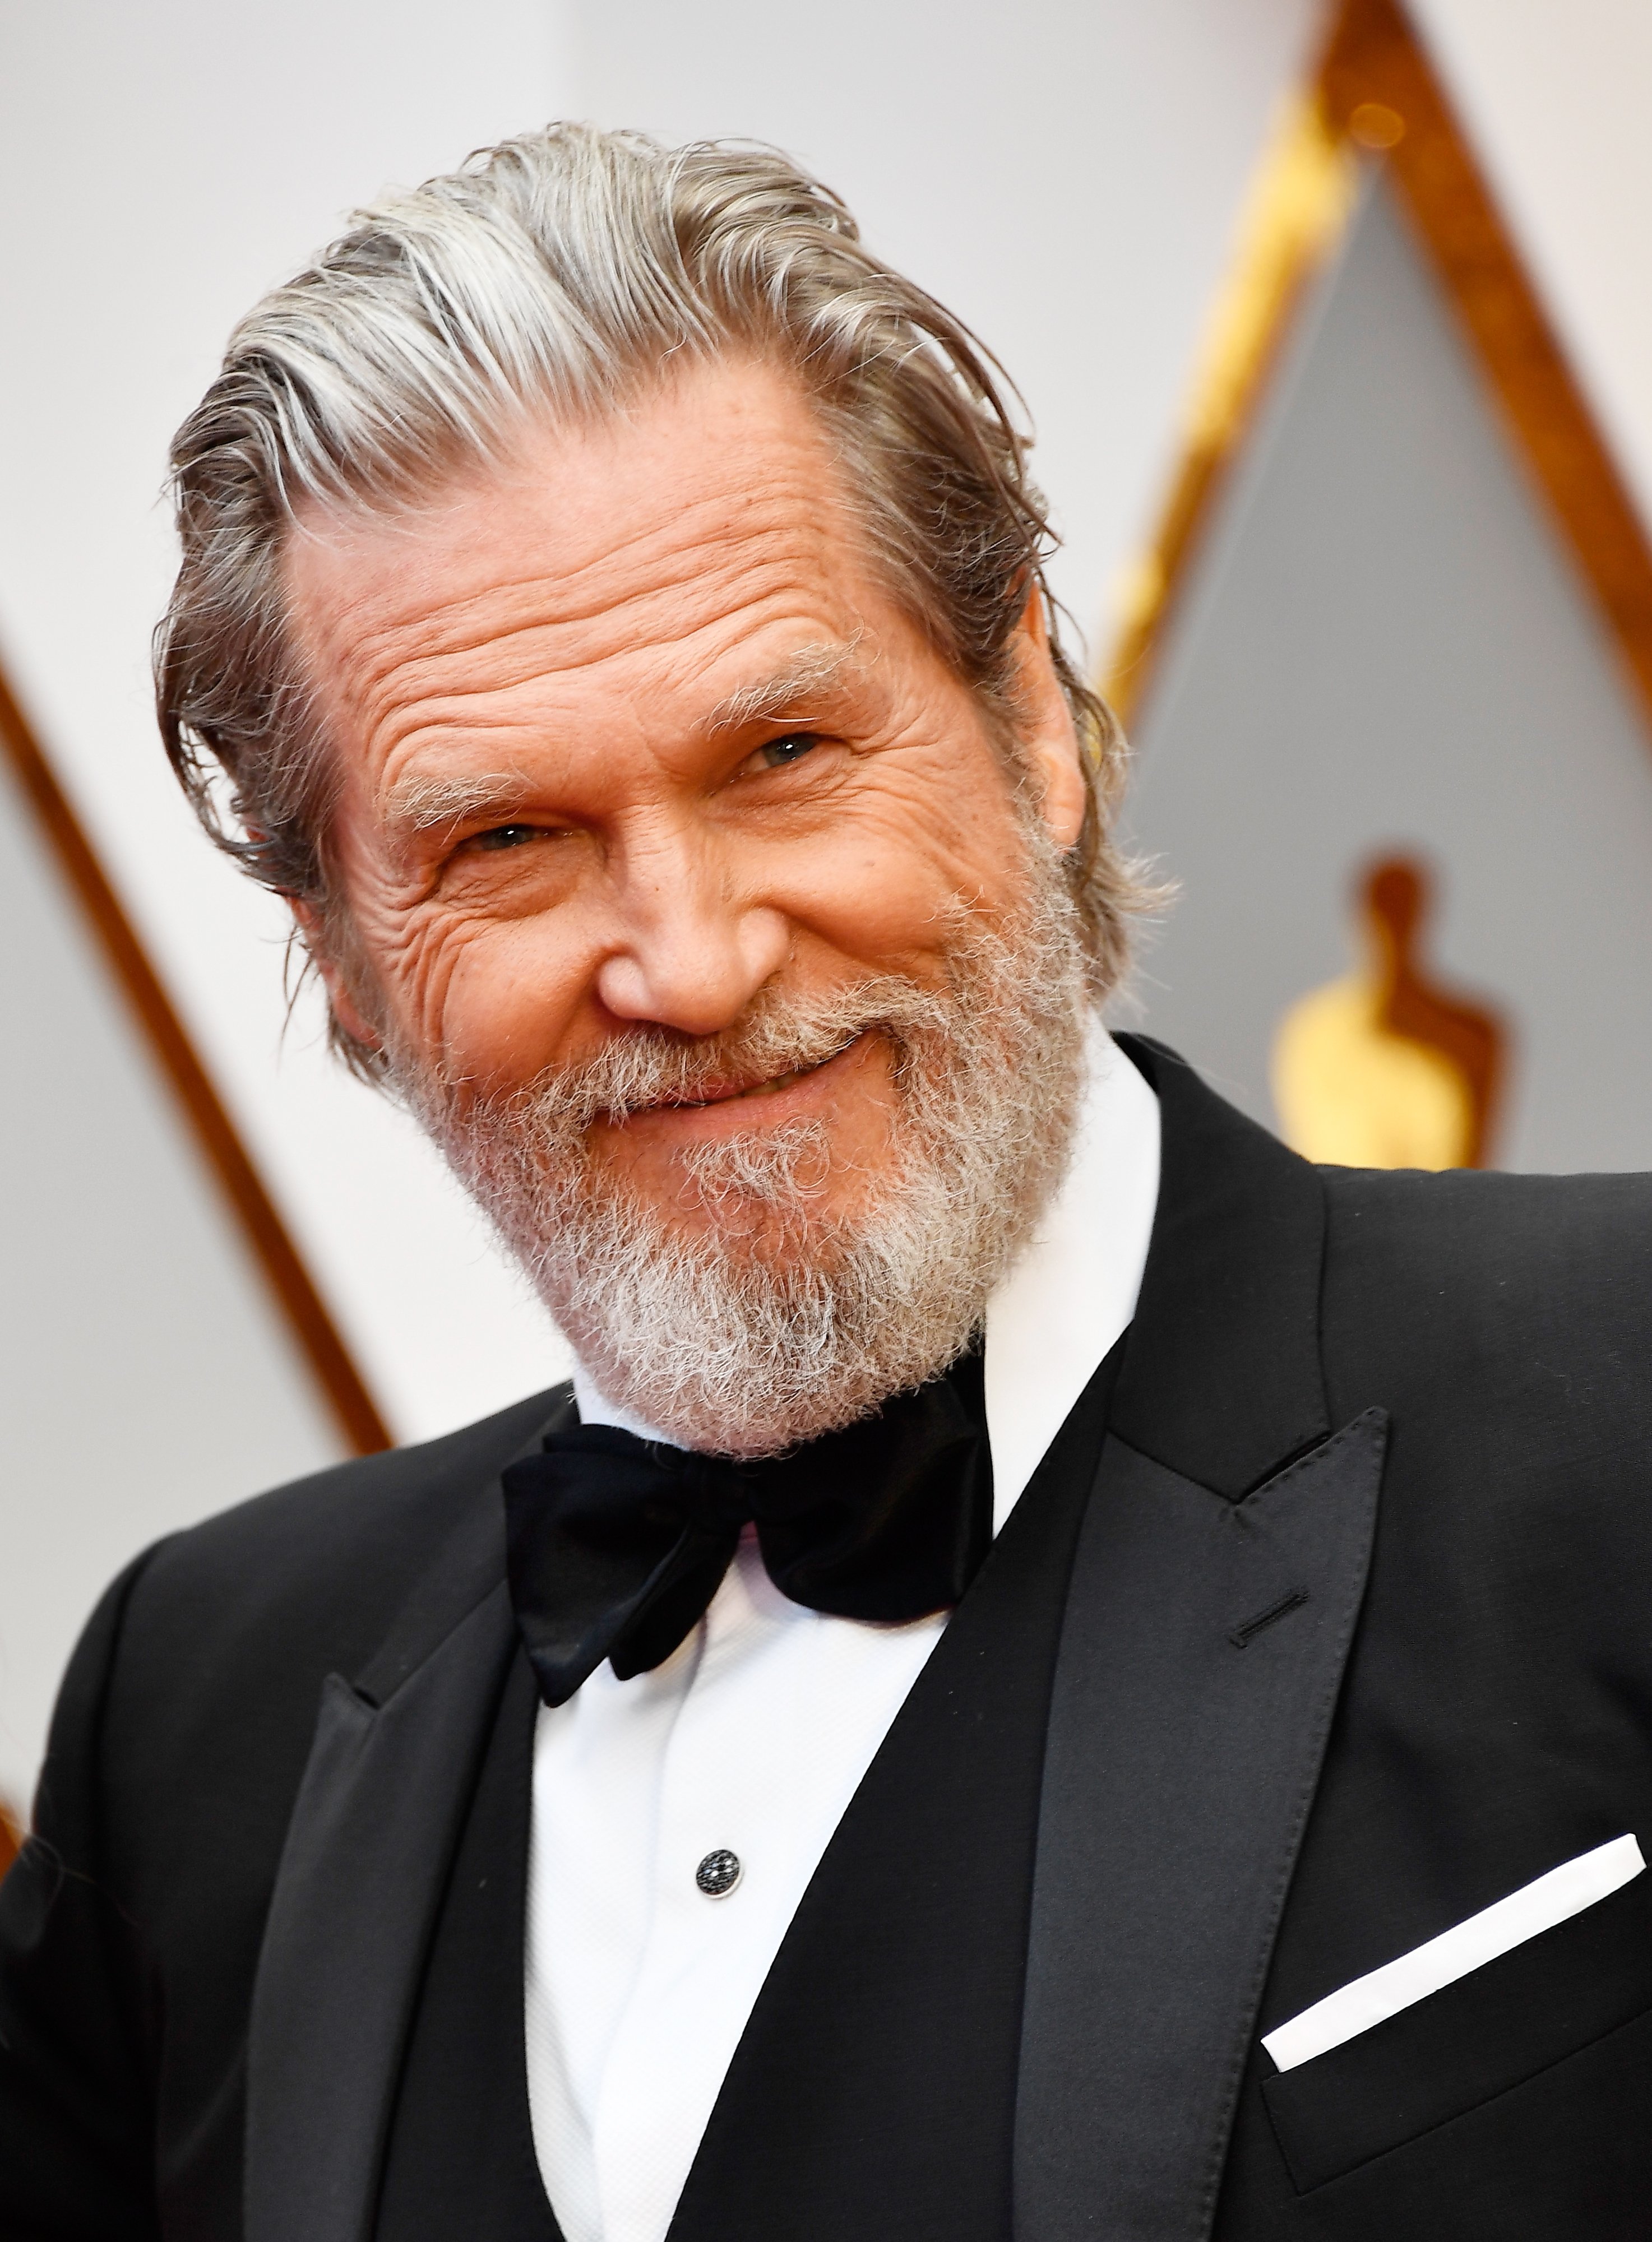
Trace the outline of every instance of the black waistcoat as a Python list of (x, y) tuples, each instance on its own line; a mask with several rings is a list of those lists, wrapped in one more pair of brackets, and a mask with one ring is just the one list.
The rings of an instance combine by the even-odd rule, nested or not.
[[(880, 2232), (910, 2242), (1008, 2242), (1017, 2072), (1035, 1840), (1051, 1685), (1077, 1535), (1096, 1472), (1118, 1347), (1098, 1372), (1044, 1460), (890, 1728), (806, 1891), (741, 2041), (671, 2225), (671, 2242), (862, 2242)], [(527, 1662), (519, 1657), (506, 1687), (432, 1945), (392, 2125), (376, 2242), (559, 2242), (534, 2154), (527, 2093), (522, 1979), (534, 1695)]]

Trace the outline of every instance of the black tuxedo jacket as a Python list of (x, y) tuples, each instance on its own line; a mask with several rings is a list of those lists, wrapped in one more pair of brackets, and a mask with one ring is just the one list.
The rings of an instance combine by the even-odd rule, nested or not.
[[(852, 1803), (763, 1991), (680, 2206), (672, 2242), (1009, 2242), (1630, 2237), (1652, 2228), (1652, 1875), (1300, 2068), (1276, 2075), (1262, 2032), (1557, 1865), (1628, 1830), (1652, 1850), (1652, 1181), (1316, 1171), (1230, 1111), (1168, 1053), (1126, 1039), (1162, 1100), (1161, 1203), (1135, 1324), (1014, 1514)], [(429, 1447), (344, 1467), (159, 1545), (109, 1592), (65, 1681), (29, 1846), (0, 1893), (0, 2233), (5, 2242), (555, 2240), (532, 2185), (520, 2052), (520, 1890), (532, 1705), (504, 1592), (500, 1474), (561, 1404), (551, 1394)], [(489, 2082), (476, 2125), (432, 2158), (456, 2079)]]

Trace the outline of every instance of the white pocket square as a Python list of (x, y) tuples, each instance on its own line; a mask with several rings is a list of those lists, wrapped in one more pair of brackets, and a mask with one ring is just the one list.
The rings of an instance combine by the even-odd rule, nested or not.
[(1262, 2044), (1282, 2072), (1323, 2054), (1609, 1896), (1644, 1870), (1644, 1860), (1636, 1836), (1628, 1833), (1560, 1865), (1429, 1941), (1331, 1994), (1263, 2037)]

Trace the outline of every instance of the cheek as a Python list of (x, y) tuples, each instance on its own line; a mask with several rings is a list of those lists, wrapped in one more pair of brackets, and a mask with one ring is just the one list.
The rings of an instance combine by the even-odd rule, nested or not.
[(439, 970), (432, 976), (432, 1032), (449, 1061), (482, 1088), (505, 1088), (526, 1082), (563, 1056), (570, 1029), (581, 1010), (593, 977), (571, 927), (548, 915), (507, 923), (491, 922), (450, 928), (441, 943)]
[(580, 999), (580, 975), (575, 950), (561, 922), (553, 930), (550, 915), (500, 921), (439, 910), (428, 903), (398, 909), (391, 899), (380, 898), (376, 909), (358, 916), (363, 943), (399, 1032), (430, 1064), (439, 1063), (482, 1086), (502, 1087), (527, 1079), (553, 1060)]
[(1017, 903), (1024, 884), (1024, 848), (1005, 784), (995, 769), (959, 771), (950, 762), (932, 771), (910, 764), (878, 775), (862, 796), (797, 850), (791, 869), (799, 916), (859, 957), (939, 950), (950, 942), (952, 909), (961, 900), (994, 915)]

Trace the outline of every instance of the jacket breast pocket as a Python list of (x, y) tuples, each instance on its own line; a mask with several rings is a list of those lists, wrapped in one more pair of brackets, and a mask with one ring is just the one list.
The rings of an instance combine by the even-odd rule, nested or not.
[(1348, 2040), (1262, 2083), (1263, 2100), (1296, 2189), (1305, 2193), (1518, 2086), (1652, 2008), (1652, 1874), (1642, 1874), (1615, 1892)]

